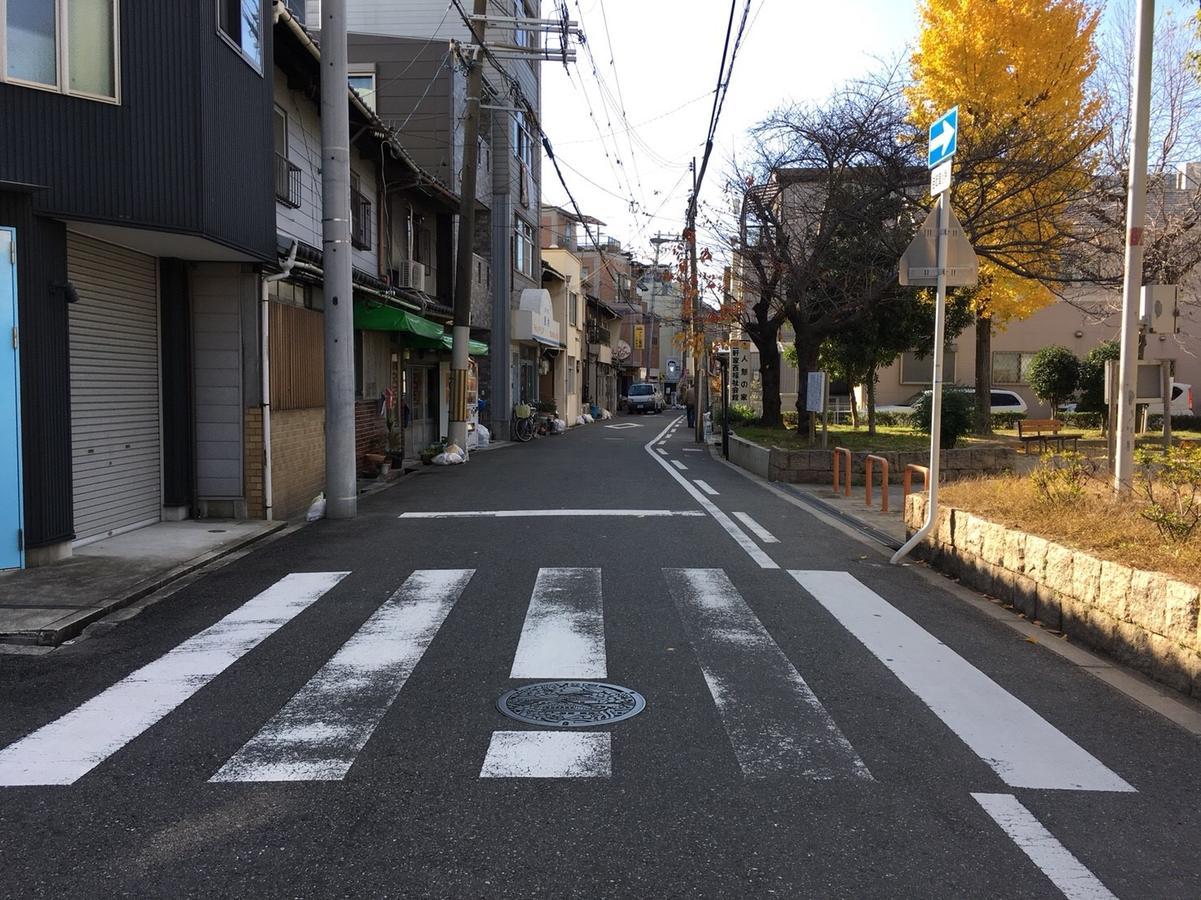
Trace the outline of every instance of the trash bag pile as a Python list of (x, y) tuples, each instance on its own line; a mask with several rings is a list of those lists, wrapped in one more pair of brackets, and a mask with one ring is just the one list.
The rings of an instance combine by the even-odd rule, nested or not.
[(437, 454), (432, 460), (433, 464), (442, 466), (462, 464), (466, 461), (466, 455), (462, 449), (456, 444), (451, 443), (442, 453)]

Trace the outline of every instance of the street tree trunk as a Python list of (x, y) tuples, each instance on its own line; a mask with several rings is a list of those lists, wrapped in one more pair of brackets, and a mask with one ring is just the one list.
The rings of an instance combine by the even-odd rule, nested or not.
[(750, 335), (759, 353), (759, 371), (761, 379), (762, 405), (761, 425), (778, 428), (782, 423), (780, 387), (781, 381), (781, 356), (778, 343), (779, 325), (774, 328), (764, 327), (755, 330), (760, 333)]
[(991, 397), (991, 347), (992, 325), (990, 317), (978, 314), (976, 319), (975, 390), (976, 411), (975, 416), (976, 433), (982, 435), (992, 434)]
[(876, 370), (874, 366), (868, 369), (865, 381), (865, 389), (867, 405), (867, 417), (868, 435), (876, 435)]
[(794, 343), (797, 352), (798, 384), (796, 407), (798, 415), (798, 435), (808, 432), (812, 438), (811, 420), (806, 407), (807, 386), (809, 373), (819, 371), (818, 359), (821, 340), (801, 328), (797, 328)]

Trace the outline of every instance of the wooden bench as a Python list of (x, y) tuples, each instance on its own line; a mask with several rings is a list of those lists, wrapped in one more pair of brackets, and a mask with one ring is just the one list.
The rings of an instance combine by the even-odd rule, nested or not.
[(1082, 435), (1075, 433), (1066, 433), (1062, 432), (1063, 423), (1054, 419), (1021, 419), (1017, 424), (1019, 440), (1023, 442), (1027, 455), (1032, 442), (1038, 442), (1041, 447), (1040, 452), (1045, 453), (1048, 448), (1048, 442), (1052, 441), (1056, 442), (1057, 448), (1062, 451), (1066, 441), (1071, 441), (1073, 452), (1077, 447), (1077, 442)]

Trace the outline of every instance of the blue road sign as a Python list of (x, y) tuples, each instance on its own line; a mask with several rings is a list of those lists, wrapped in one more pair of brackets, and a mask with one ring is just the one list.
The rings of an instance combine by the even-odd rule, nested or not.
[(945, 113), (930, 126), (929, 131), (928, 156), (928, 167), (932, 169), (948, 159), (955, 154), (957, 147), (958, 124), (957, 126), (958, 107), (954, 107)]

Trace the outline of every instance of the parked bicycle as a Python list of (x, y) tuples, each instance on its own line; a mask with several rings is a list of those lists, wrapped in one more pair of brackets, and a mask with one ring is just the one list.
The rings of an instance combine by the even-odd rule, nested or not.
[(519, 403), (514, 406), (510, 422), (511, 430), (511, 439), (523, 442), (528, 442), (533, 438), (537, 430), (536, 415), (531, 405), (526, 403)]

